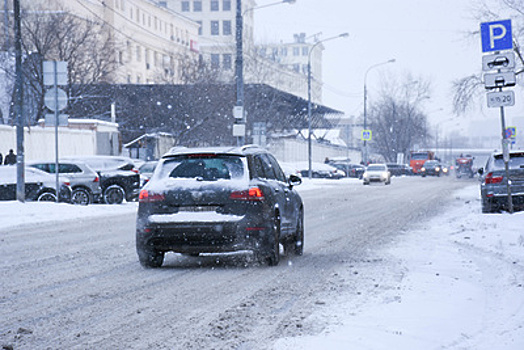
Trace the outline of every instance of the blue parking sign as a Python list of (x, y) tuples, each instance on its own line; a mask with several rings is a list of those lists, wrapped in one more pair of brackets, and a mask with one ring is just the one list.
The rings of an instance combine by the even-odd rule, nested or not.
[(511, 20), (502, 20), (498, 21), (481, 23), (481, 32), (482, 52), (500, 51), (505, 50), (509, 50), (513, 48), (512, 33), (511, 24)]

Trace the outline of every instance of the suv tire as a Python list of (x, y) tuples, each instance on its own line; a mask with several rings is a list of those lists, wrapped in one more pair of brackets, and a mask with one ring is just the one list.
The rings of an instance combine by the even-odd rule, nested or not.
[(105, 189), (103, 193), (103, 198), (105, 203), (108, 204), (121, 204), (123, 201), (125, 197), (125, 191), (120, 185), (114, 184)]
[(90, 192), (86, 189), (82, 188), (78, 188), (73, 190), (71, 198), (71, 202), (74, 204), (83, 205), (87, 205), (91, 203), (92, 202)]

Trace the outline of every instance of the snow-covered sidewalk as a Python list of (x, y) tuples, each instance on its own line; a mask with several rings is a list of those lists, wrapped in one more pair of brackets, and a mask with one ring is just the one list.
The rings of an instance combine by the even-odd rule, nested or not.
[(481, 214), (480, 207), (478, 185), (472, 185), (457, 193), (454, 201), (443, 213), (419, 228), (406, 232), (399, 243), (386, 252), (401, 264), (402, 271), (399, 287), (385, 292), (379, 303), (365, 303), (360, 307), (343, 295), (334, 303), (327, 303), (326, 308), (310, 318), (322, 320), (336, 320), (321, 335), (279, 340), (275, 348), (280, 350), (289, 349), (371, 349), (375, 350), (384, 349), (456, 349), (517, 350), (524, 349), (524, 212), (512, 214)]

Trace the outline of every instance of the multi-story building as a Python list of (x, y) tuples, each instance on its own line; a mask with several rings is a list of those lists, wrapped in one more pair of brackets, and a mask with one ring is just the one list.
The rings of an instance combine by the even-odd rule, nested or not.
[[(307, 43), (303, 34), (296, 35), (294, 43), (280, 44), (255, 45), (254, 38), (254, 13), (257, 7), (254, 0), (242, 0), (243, 44), (244, 79), (246, 83), (262, 83), (283, 91), (307, 99), (307, 65), (309, 49), (313, 44)], [(188, 17), (200, 24), (199, 35), (199, 52), (202, 59), (209, 62), (212, 68), (216, 68), (221, 74), (222, 80), (230, 80), (234, 79), (236, 51), (236, 0), (165, 0), (167, 7)], [(311, 56), (312, 68), (312, 102), (321, 103), (321, 73), (322, 47), (318, 47)]]
[(116, 83), (150, 84), (164, 82), (179, 83), (180, 71), (186, 65), (197, 61), (198, 55), (198, 38), (199, 24), (187, 17), (167, 8), (166, 3), (150, 0), (80, 0), (76, 1), (60, 0), (22, 0), (20, 5), (27, 9), (44, 10), (64, 10), (80, 17), (105, 24), (108, 31), (107, 35), (111, 38), (114, 44), (115, 56), (119, 64), (117, 70), (114, 75)]

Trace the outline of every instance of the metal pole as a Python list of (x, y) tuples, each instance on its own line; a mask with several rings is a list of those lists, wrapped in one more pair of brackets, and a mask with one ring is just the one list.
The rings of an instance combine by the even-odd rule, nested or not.
[(8, 0), (4, 0), (4, 20), (5, 48), (6, 51), (10, 49), (9, 30), (9, 19), (8, 4)]
[[(236, 90), (236, 106), (244, 108), (244, 90), (243, 67), (243, 22), (242, 9), (241, 5), (243, 0), (236, 0), (236, 53), (235, 68)], [(237, 136), (237, 146), (242, 146), (244, 143), (244, 137), (240, 136)], [(242, 122), (245, 123), (244, 116), (242, 118)]]
[[(506, 131), (505, 120), (504, 107), (501, 105), (500, 110), (502, 129), (502, 138), (503, 158), (505, 166), (505, 173), (506, 183), (508, 198), (508, 209), (509, 213), (513, 213), (513, 206), (511, 188), (511, 182), (509, 176), (509, 157), (510, 159), (509, 150), (509, 144), (508, 146), (509, 139), (507, 138)], [(499, 89), (502, 91), (502, 88)]]
[(308, 176), (310, 180), (312, 177), (312, 140), (311, 136), (312, 132), (312, 112), (311, 89), (311, 55), (314, 49), (320, 44), (327, 41), (339, 38), (345, 38), (349, 36), (348, 32), (339, 35), (321, 40), (317, 42), (310, 48), (308, 56)]
[(310, 59), (312, 50), (311, 48), (310, 54), (308, 58), (308, 178), (311, 179), (312, 177), (312, 140), (311, 136), (312, 130), (312, 113), (311, 108), (312, 110), (311, 91), (311, 64)]
[(25, 184), (24, 143), (23, 145), (24, 137), (23, 108), (23, 84), (22, 61), (21, 34), (20, 7), (19, 0), (13, 0), (14, 8), (14, 20), (15, 42), (15, 73), (16, 77), (15, 82), (14, 107), (14, 111), (16, 123), (17, 151), (17, 200), (21, 202), (25, 202)]
[[(367, 130), (367, 88), (366, 84), (367, 72), (366, 73), (364, 85), (364, 130)], [(365, 167), (367, 164), (367, 139), (364, 139), (363, 150), (363, 161)]]
[(57, 84), (58, 78), (57, 65), (57, 61), (53, 61), (54, 73), (54, 84), (53, 84), (55, 91), (55, 112), (54, 110), (55, 118), (55, 165), (56, 187), (56, 201), (58, 204), (59, 200), (59, 157), (58, 134), (59, 115), (58, 100), (58, 88)]

